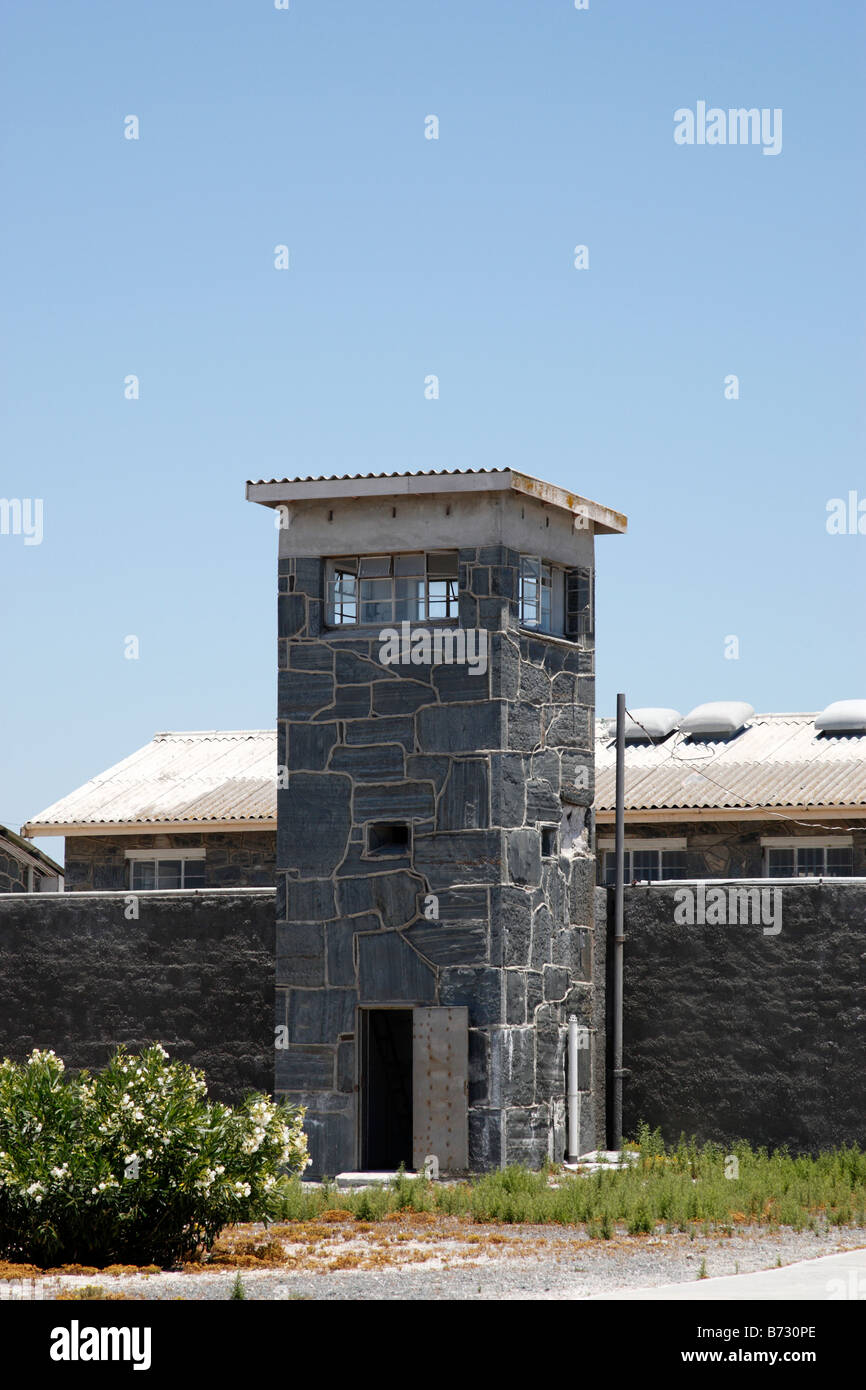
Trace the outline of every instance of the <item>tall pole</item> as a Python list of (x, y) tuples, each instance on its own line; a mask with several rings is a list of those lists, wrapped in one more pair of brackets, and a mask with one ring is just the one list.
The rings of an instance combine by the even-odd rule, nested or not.
[(617, 694), (616, 736), (615, 870), (614, 958), (613, 965), (613, 1123), (612, 1146), (617, 1152), (622, 1149), (623, 1033), (623, 952), (624, 858), (624, 763), (626, 706), (624, 693)]

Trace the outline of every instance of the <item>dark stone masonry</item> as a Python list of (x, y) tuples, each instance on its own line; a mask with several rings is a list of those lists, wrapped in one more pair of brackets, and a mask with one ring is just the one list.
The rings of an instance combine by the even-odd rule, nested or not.
[[(518, 553), (502, 545), (459, 549), (459, 627), (483, 630), (489, 641), (487, 671), (473, 675), (465, 665), (382, 665), (378, 632), (324, 629), (324, 563), (318, 558), (281, 559), (279, 566), (279, 647), (278, 762), (289, 771), (278, 794), (277, 1023), (286, 1026), (289, 1047), (277, 1052), (276, 1088), (306, 1105), (314, 1172), (333, 1174), (356, 1165), (357, 1011), (361, 1006), (466, 1006), (469, 1026), (469, 1166), (475, 1170), (563, 1157), (566, 1146), (566, 1020), (573, 1013), (588, 1030), (594, 1027), (592, 988), (594, 867), (589, 812), (593, 798), (593, 642), (527, 634), (518, 626)], [(596, 1116), (588, 1103), (582, 1121), (581, 1149), (593, 1147)], [(402, 836), (376, 850), (376, 826), (396, 826)]]
[(205, 849), (204, 884), (206, 888), (248, 887), (272, 887), (274, 882), (276, 849), (276, 831), (228, 831), (230, 832), (100, 835), (75, 835), (66, 837), (64, 885), (67, 891), (119, 891), (128, 886), (129, 862), (125, 856), (127, 850), (152, 848), (156, 859), (160, 849)]
[(235, 1104), (249, 1089), (271, 1094), (273, 1071), (273, 890), (202, 891), (139, 893), (137, 919), (128, 918), (130, 895), (122, 893), (5, 895), (0, 903), (0, 1056), (22, 1061), (33, 1048), (53, 1049), (71, 1068), (101, 1068), (119, 1043), (135, 1048), (160, 1040), (172, 1057), (204, 1070), (211, 1097)]
[[(771, 885), (779, 892), (777, 933), (748, 922), (684, 925), (675, 922), (677, 886), (661, 884), (625, 888), (624, 1001), (624, 1131), (633, 1134), (642, 1119), (674, 1142), (681, 1133), (724, 1143), (739, 1139), (806, 1152), (852, 1143), (866, 1144), (866, 970), (866, 893), (862, 884), (800, 879)], [(761, 879), (707, 884), (703, 890), (763, 888)], [(605, 890), (599, 890), (599, 931), (603, 920)], [(690, 891), (701, 893), (701, 884), (690, 884)]]

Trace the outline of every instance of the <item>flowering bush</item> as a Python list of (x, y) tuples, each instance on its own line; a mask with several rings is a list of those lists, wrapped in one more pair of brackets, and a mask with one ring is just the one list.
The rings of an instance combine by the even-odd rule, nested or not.
[(172, 1263), (201, 1247), (210, 1248), (223, 1225), (266, 1218), (275, 1212), (277, 1179), (285, 1172), (302, 1173), (309, 1163), (302, 1126), (303, 1111), (252, 1094), (237, 1109), (206, 1101), (203, 1075), (182, 1063), (172, 1062), (158, 1043), (134, 1057), (121, 1047), (101, 1073), (69, 1076), (53, 1051), (34, 1051), (26, 1063), (0, 1062), (0, 1257), (40, 1264)]

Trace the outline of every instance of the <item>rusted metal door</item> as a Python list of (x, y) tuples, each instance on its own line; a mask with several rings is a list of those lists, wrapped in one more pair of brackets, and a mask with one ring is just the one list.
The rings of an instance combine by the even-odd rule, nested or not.
[(464, 1172), (468, 1167), (468, 1009), (464, 1007), (416, 1007), (413, 1011), (413, 1164), (417, 1171), (423, 1171), (425, 1158), (435, 1154), (442, 1172)]

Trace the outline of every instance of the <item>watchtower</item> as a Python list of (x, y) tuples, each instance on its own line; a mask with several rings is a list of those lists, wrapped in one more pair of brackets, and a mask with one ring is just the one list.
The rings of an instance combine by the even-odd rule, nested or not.
[[(565, 1147), (567, 1018), (576, 1014), (589, 1045), (581, 1055), (581, 1090), (591, 1094), (595, 1066), (592, 997), (593, 903), (594, 535), (625, 531), (623, 515), (511, 469), (255, 482), (247, 486), (247, 498), (278, 510), (278, 763), (276, 1092), (306, 1106), (313, 1176), (350, 1169), (419, 1168), (432, 1153), (445, 1173), (562, 1159)], [(581, 1150), (594, 1146), (592, 1106), (581, 1116)]]

